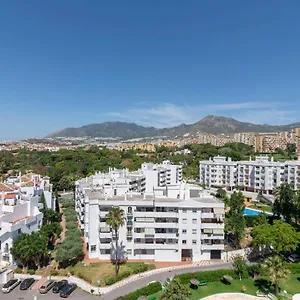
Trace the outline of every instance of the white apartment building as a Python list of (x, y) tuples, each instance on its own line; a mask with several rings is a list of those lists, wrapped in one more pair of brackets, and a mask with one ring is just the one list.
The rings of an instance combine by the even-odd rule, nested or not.
[(173, 165), (168, 159), (160, 164), (144, 163), (141, 166), (141, 173), (145, 176), (146, 180), (146, 193), (153, 193), (153, 187), (162, 187), (167, 185), (171, 185), (178, 184), (182, 181), (182, 165)]
[(286, 183), (291, 185), (294, 190), (300, 188), (300, 161), (274, 162), (273, 158), (270, 158), (266, 156), (257, 156), (252, 162), (251, 157), (249, 161), (236, 161), (234, 162), (229, 158), (217, 156), (207, 161), (200, 161), (199, 166), (199, 173), (200, 183), (202, 183), (209, 187), (213, 186), (220, 187), (234, 188), (236, 186), (244, 186), (246, 190), (255, 192), (272, 193), (279, 185)]
[(89, 257), (105, 260), (114, 259), (115, 255), (114, 241), (115, 237), (106, 223), (106, 215), (113, 206), (118, 206), (125, 212), (126, 220), (124, 226), (119, 229), (119, 242), (118, 257), (122, 259), (147, 260), (176, 262), (183, 261), (198, 261), (212, 259), (221, 259), (224, 255), (224, 204), (198, 187), (183, 184), (152, 188), (152, 193), (149, 194), (133, 190), (127, 191), (115, 184), (113, 194), (107, 194), (105, 187), (93, 183), (99, 174), (96, 175), (77, 181), (75, 192), (76, 209), (81, 228), (84, 236)]

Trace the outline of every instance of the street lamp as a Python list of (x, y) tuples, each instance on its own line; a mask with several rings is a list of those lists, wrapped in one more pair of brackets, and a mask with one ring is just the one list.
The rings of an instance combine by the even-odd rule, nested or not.
[(98, 292), (99, 296), (100, 294), (100, 289), (101, 281), (99, 280), (97, 280)]

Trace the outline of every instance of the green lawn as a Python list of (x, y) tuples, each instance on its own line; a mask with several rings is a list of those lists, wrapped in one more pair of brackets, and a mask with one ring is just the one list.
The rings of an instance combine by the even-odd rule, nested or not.
[[(255, 295), (260, 286), (265, 287), (270, 286), (270, 282), (269, 279), (263, 279), (265, 278), (254, 280), (250, 279), (237, 280), (233, 280), (230, 285), (226, 285), (221, 282), (209, 282), (206, 286), (202, 286), (195, 290), (190, 288), (191, 294), (189, 298), (192, 300), (198, 300), (214, 294), (221, 293), (242, 293), (242, 287), (245, 286), (247, 287), (246, 294)], [(289, 280), (280, 284), (281, 290), (285, 290), (292, 295), (300, 292), (300, 274), (294, 274), (290, 276)], [(274, 292), (274, 288), (270, 287), (271, 292)], [(149, 295), (148, 299), (151, 297)], [(155, 294), (159, 295), (160, 293)]]
[(258, 202), (260, 203), (255, 203), (250, 205), (250, 209), (251, 208), (263, 211), (270, 213), (272, 213), (272, 207), (273, 206), (262, 203)]

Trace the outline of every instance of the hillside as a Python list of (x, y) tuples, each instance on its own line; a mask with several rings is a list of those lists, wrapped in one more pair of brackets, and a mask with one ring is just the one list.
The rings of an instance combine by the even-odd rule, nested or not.
[(193, 136), (198, 133), (227, 134), (242, 132), (252, 132), (256, 133), (261, 132), (270, 132), (285, 131), (296, 127), (300, 127), (300, 122), (292, 124), (275, 126), (273, 125), (268, 125), (254, 124), (245, 122), (241, 122), (234, 119), (220, 116), (208, 116), (193, 124), (182, 124), (178, 126), (167, 128), (157, 129), (159, 128), (141, 126), (133, 123), (119, 122), (108, 122), (97, 124), (86, 125), (78, 128), (68, 128), (57, 131), (47, 136), (48, 137), (80, 137), (84, 136), (97, 137), (111, 137), (113, 138), (118, 137), (122, 139), (139, 138), (145, 137), (166, 136), (170, 137), (181, 136), (188, 133)]

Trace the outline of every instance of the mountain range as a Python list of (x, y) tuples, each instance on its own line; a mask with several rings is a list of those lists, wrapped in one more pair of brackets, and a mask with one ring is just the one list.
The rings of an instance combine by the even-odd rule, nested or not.
[(91, 124), (76, 128), (67, 128), (60, 130), (48, 135), (47, 137), (79, 137), (88, 136), (92, 137), (113, 138), (128, 139), (164, 136), (172, 138), (182, 136), (186, 134), (193, 135), (199, 133), (224, 134), (229, 134), (242, 132), (265, 133), (270, 132), (287, 131), (293, 128), (300, 127), (300, 122), (286, 125), (278, 125), (254, 124), (245, 122), (241, 122), (232, 118), (210, 115), (193, 124), (182, 124), (174, 127), (166, 128), (144, 127), (134, 123), (118, 122), (107, 122), (96, 124)]

